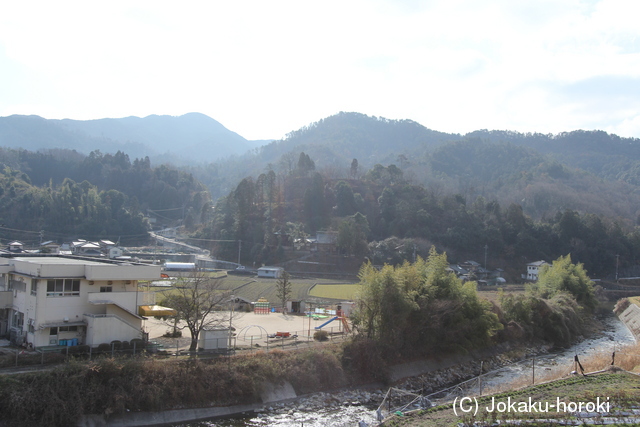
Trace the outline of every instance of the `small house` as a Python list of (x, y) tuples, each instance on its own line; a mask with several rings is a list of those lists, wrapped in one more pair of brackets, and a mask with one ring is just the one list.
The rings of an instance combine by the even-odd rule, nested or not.
[(276, 279), (281, 277), (284, 271), (285, 270), (281, 267), (270, 267), (266, 266), (264, 267), (260, 267), (258, 270), (258, 277), (263, 278), (276, 278)]
[(40, 250), (42, 253), (46, 253), (59, 254), (60, 252), (60, 245), (57, 243), (53, 241), (48, 241), (40, 244)]
[(9, 252), (16, 253), (20, 253), (24, 251), (24, 245), (22, 242), (18, 241), (14, 241), (10, 243), (9, 243), (7, 248)]
[(533, 281), (537, 281), (539, 276), (540, 269), (544, 266), (547, 265), (545, 266), (551, 265), (546, 262), (547, 261), (542, 260), (530, 263), (527, 264), (527, 271), (526, 278), (523, 274), (523, 278), (527, 280)]

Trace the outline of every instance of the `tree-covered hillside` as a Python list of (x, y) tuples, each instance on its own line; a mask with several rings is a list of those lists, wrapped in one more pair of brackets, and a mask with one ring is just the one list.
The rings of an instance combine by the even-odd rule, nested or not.
[(469, 200), (481, 196), (487, 199), (497, 199), (501, 204), (519, 203), (528, 215), (538, 219), (555, 215), (559, 211), (570, 209), (585, 213), (594, 213), (634, 224), (640, 210), (640, 190), (631, 183), (616, 179), (598, 176), (594, 173), (564, 165), (553, 157), (540, 154), (532, 149), (506, 142), (495, 143), (473, 138), (456, 141), (439, 147), (408, 169), (412, 174), (423, 165), (422, 180), (442, 185), (448, 192), (461, 193)]
[[(298, 162), (290, 174), (278, 175), (272, 170), (255, 178), (245, 178), (235, 189), (217, 202), (214, 217), (195, 233), (195, 237), (214, 240), (242, 241), (244, 262), (272, 264), (283, 261), (283, 246), (323, 229), (337, 232), (339, 250), (345, 255), (366, 256), (377, 264), (397, 264), (416, 255), (426, 256), (432, 244), (442, 251), (446, 251), (452, 261), (482, 260), (486, 247), (488, 251), (488, 267), (507, 270), (512, 280), (518, 279), (526, 263), (541, 259), (550, 260), (571, 253), (573, 260), (584, 264), (590, 274), (601, 277), (612, 274), (618, 254), (623, 269), (640, 264), (640, 229), (616, 221), (604, 216), (559, 207), (554, 214), (536, 221), (527, 215), (519, 203), (505, 204), (481, 196), (449, 193), (437, 186), (427, 187), (411, 183), (399, 167), (376, 165), (357, 178), (336, 179), (317, 171), (313, 160), (306, 153), (300, 153)], [(237, 244), (217, 243), (210, 248), (222, 258), (236, 259)], [(564, 174), (563, 169), (555, 170), (552, 163), (525, 163), (521, 165), (544, 170), (541, 174)], [(446, 157), (439, 157), (442, 174), (447, 168)], [(469, 173), (474, 176), (493, 173), (480, 169)], [(523, 149), (510, 148), (518, 153)]]
[[(5, 168), (4, 211), (0, 212), (6, 226), (22, 224), (39, 228), (49, 226), (45, 207), (34, 210), (36, 217), (23, 217), (18, 206), (47, 206), (37, 194), (46, 189), (54, 193), (74, 184), (100, 192), (117, 191), (126, 197), (121, 206), (132, 215), (142, 211), (164, 224), (184, 223), (189, 231), (203, 239), (243, 241), (243, 256), (257, 263), (279, 261), (284, 236), (312, 235), (320, 228), (341, 232), (340, 247), (346, 253), (364, 253), (369, 242), (369, 255), (382, 262), (406, 258), (413, 247), (434, 243), (455, 260), (480, 257), (486, 244), (497, 266), (515, 264), (538, 259), (554, 259), (569, 252), (593, 274), (608, 274), (616, 254), (629, 266), (637, 264), (636, 231), (640, 210), (640, 141), (599, 132), (576, 131), (555, 135), (527, 134), (499, 131), (479, 131), (464, 135), (439, 133), (410, 120), (389, 120), (356, 113), (338, 113), (289, 134), (287, 138), (221, 161), (178, 168), (165, 165), (152, 167), (149, 158), (141, 157), (131, 161), (125, 152), (105, 153), (95, 150), (88, 155), (62, 148), (36, 152), (16, 149), (0, 149), (0, 160)], [(73, 140), (74, 135), (35, 125), (32, 134), (45, 141)], [(214, 249), (229, 259), (237, 258), (237, 244), (219, 243)], [(105, 120), (92, 123), (95, 136), (113, 124), (126, 122)], [(7, 121), (0, 121), (0, 131), (19, 139), (19, 127), (7, 127)], [(86, 215), (73, 226), (66, 224), (63, 232), (78, 230)], [(73, 199), (74, 211), (90, 212)], [(188, 115), (184, 120), (208, 121), (199, 115)], [(164, 127), (150, 126), (157, 137)], [(399, 251), (390, 249), (397, 238)]]
[(201, 222), (211, 209), (211, 201), (208, 191), (190, 175), (164, 165), (152, 167), (148, 158), (131, 160), (126, 154), (118, 151), (115, 155), (93, 152), (87, 156), (69, 150), (54, 150), (47, 152), (32, 152), (24, 150), (0, 149), (0, 221), (4, 229), (2, 238), (25, 239), (20, 230), (37, 232), (44, 229), (46, 239), (61, 239), (75, 237), (116, 239), (121, 236), (128, 243), (146, 240), (149, 224), (143, 217), (155, 218), (157, 225), (177, 225), (182, 223), (191, 226)]
[[(401, 169), (409, 182), (448, 193), (460, 193), (470, 200), (478, 196), (497, 200), (502, 204), (518, 203), (523, 206), (525, 213), (537, 219), (554, 215), (558, 210), (571, 209), (581, 212), (599, 214), (635, 223), (640, 209), (637, 186), (640, 182), (640, 139), (623, 138), (600, 131), (575, 131), (552, 135), (483, 130), (461, 135), (437, 132), (410, 120), (389, 120), (356, 113), (339, 113), (292, 132), (283, 140), (274, 142), (245, 154), (205, 166), (193, 167), (188, 170), (209, 188), (214, 200), (229, 193), (246, 176), (256, 177), (271, 169), (279, 176), (290, 174), (296, 165), (298, 153), (304, 152), (313, 158), (317, 169), (330, 179), (353, 178), (377, 164), (388, 166), (394, 164)], [(350, 166), (355, 157), (360, 169), (354, 176)]]

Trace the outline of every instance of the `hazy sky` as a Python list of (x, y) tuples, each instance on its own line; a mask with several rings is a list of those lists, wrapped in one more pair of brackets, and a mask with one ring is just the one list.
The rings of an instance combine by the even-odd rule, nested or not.
[(411, 119), (435, 130), (462, 133), (478, 129), (503, 129), (557, 133), (577, 129), (600, 129), (626, 136), (640, 137), (640, 1), (634, 0), (470, 0), (264, 1), (80, 1), (3, 1), (0, 5), (0, 115), (33, 114), (49, 118), (87, 119), (158, 114), (179, 115), (190, 112), (203, 112), (248, 139), (280, 138), (291, 131), (340, 111), (351, 111), (394, 119)]

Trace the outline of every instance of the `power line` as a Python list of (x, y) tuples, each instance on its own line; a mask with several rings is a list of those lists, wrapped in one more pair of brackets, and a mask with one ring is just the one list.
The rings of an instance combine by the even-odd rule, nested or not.
[(195, 238), (188, 237), (184, 238), (181, 239), (185, 240), (195, 240), (199, 241), (218, 242), (236, 242), (240, 239), (230, 240), (211, 239), (207, 239)]
[(162, 212), (169, 211), (182, 210), (183, 208), (184, 207), (180, 207), (176, 208), (160, 209), (157, 209), (159, 210), (147, 208), (146, 210), (152, 212)]
[(23, 233), (27, 233), (38, 234), (40, 233), (40, 229), (39, 231), (34, 231), (15, 229), (11, 228), (2, 226), (0, 226), (0, 229), (5, 230), (18, 232)]

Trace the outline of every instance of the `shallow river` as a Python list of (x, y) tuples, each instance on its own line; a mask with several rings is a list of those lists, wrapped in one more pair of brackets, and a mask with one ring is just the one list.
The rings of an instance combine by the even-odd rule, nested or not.
[[(319, 427), (330, 426), (357, 426), (360, 421), (364, 421), (369, 425), (375, 425), (375, 409), (364, 406), (345, 406), (336, 408), (329, 408), (312, 412), (301, 412), (290, 410), (282, 414), (269, 413), (229, 419), (221, 419), (176, 425), (173, 427), (238, 427), (261, 426)], [(590, 355), (600, 352), (612, 353), (626, 345), (635, 343), (634, 337), (625, 325), (616, 318), (613, 317), (604, 321), (606, 328), (600, 337), (583, 341), (563, 351), (535, 358), (535, 378), (541, 381), (546, 371), (560, 369), (569, 373), (573, 368), (574, 355), (578, 355), (581, 360)], [(509, 382), (522, 378), (526, 381), (532, 377), (532, 362), (528, 360), (521, 363), (510, 365), (492, 373), (485, 374), (482, 378), (482, 386), (485, 391)], [(469, 387), (470, 394), (478, 392)], [(477, 382), (469, 385), (478, 388)]]
[(261, 426), (276, 426), (319, 427), (333, 426), (340, 427), (352, 427), (357, 426), (360, 421), (365, 421), (370, 426), (375, 425), (375, 409), (362, 406), (349, 406), (336, 409), (328, 409), (305, 413), (300, 412), (292, 414), (270, 414), (263, 417), (248, 416), (243, 418), (229, 419), (219, 419), (211, 421), (203, 421), (194, 423), (174, 425), (176, 427), (238, 427)]
[[(567, 349), (532, 358), (508, 365), (502, 368), (483, 375), (481, 382), (476, 379), (462, 383), (466, 395), (480, 394), (480, 386), (484, 392), (498, 391), (502, 385), (514, 383), (520, 386), (531, 384), (535, 379), (536, 383), (544, 381), (547, 374), (560, 372), (565, 375), (569, 374), (575, 369), (574, 360), (576, 354), (581, 362), (598, 353), (604, 353), (608, 359), (614, 351), (620, 352), (622, 348), (635, 343), (635, 339), (627, 327), (620, 320), (613, 316), (602, 321), (604, 329), (602, 333), (596, 338), (587, 339), (576, 344)], [(444, 394), (436, 394), (432, 400), (442, 403)]]

